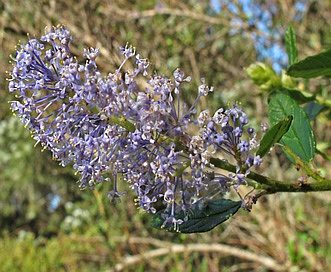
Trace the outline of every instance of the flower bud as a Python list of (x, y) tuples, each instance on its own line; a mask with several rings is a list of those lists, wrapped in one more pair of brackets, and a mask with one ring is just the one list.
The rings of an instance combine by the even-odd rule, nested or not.
[(270, 65), (260, 62), (255, 62), (257, 63), (252, 64), (247, 68), (245, 70), (246, 73), (251, 80), (263, 90), (270, 90), (276, 87), (281, 85), (281, 82), (279, 78), (274, 71)]

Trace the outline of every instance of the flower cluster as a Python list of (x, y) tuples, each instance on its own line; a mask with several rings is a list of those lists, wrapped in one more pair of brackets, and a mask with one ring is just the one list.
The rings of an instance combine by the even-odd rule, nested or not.
[[(245, 128), (248, 120), (243, 110), (237, 104), (226, 110), (220, 109), (212, 116), (208, 110), (201, 112), (196, 119), (196, 105), (201, 97), (212, 91), (203, 80), (198, 90), (196, 99), (190, 107), (181, 102), (181, 85), (191, 80), (181, 70), (175, 69), (172, 80), (162, 75), (152, 75), (148, 73), (149, 62), (135, 53), (135, 49), (129, 45), (119, 49), (124, 58), (123, 62), (117, 70), (104, 76), (100, 72), (95, 61), (99, 54), (98, 49), (90, 48), (84, 50), (85, 64), (80, 64), (70, 51), (69, 44), (72, 40), (70, 33), (64, 26), (52, 27), (40, 40), (29, 38), (28, 43), (19, 45), (15, 56), (12, 57), (14, 67), (10, 74), (9, 91), (15, 94), (17, 99), (11, 102), (11, 108), (31, 131), (34, 139), (44, 147), (52, 151), (53, 157), (64, 166), (71, 162), (80, 176), (79, 183), (81, 188), (92, 187), (96, 184), (105, 181), (112, 182), (114, 189), (108, 192), (108, 197), (112, 200), (120, 198), (123, 193), (118, 191), (118, 181), (125, 180), (137, 195), (136, 204), (147, 212), (156, 212), (155, 204), (159, 199), (165, 206), (164, 225), (171, 225), (175, 228), (186, 219), (175, 217), (182, 210), (186, 214), (202, 200), (226, 193), (232, 187), (236, 188), (244, 182), (251, 166), (261, 164), (261, 159), (251, 152), (259, 145), (253, 128)], [(228, 157), (233, 157), (237, 164), (237, 173), (233, 174), (218, 173), (209, 162), (213, 154), (218, 157), (225, 153)], [(135, 69), (124, 71), (124, 64), (130, 59), (135, 59)], [(141, 87), (137, 82), (138, 76), (146, 80), (146, 87)], [(189, 135), (194, 128), (198, 135)]]

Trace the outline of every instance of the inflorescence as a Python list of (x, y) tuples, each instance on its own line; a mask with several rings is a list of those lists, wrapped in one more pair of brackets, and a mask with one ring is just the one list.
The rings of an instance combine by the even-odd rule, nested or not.
[[(53, 157), (60, 162), (62, 166), (72, 163), (80, 177), (79, 184), (82, 189), (93, 186), (104, 181), (112, 182), (114, 189), (108, 192), (108, 197), (112, 200), (119, 199), (125, 192), (118, 192), (118, 182), (124, 180), (137, 195), (136, 204), (145, 211), (155, 213), (156, 201), (162, 201), (166, 208), (164, 215), (164, 226), (172, 225), (175, 229), (186, 219), (175, 216), (183, 211), (185, 215), (202, 200), (224, 195), (231, 187), (236, 189), (244, 183), (250, 167), (261, 164), (261, 159), (253, 153), (259, 145), (254, 129), (247, 127), (248, 121), (245, 113), (238, 104), (226, 109), (219, 109), (212, 115), (208, 109), (197, 114), (196, 106), (200, 98), (213, 91), (203, 80), (198, 90), (196, 99), (190, 107), (181, 102), (182, 84), (191, 80), (179, 69), (175, 69), (172, 80), (162, 75), (149, 74), (148, 69), (150, 64), (148, 60), (140, 57), (131, 46), (120, 47), (120, 52), (124, 57), (123, 62), (115, 72), (103, 77), (95, 61), (99, 54), (98, 49), (90, 48), (84, 50), (85, 65), (81, 65), (71, 53), (69, 47), (72, 37), (66, 27), (58, 26), (47, 30), (40, 40), (31, 37), (26, 44), (19, 44), (16, 55), (12, 57), (14, 67), (10, 74), (9, 91), (16, 95), (17, 100), (11, 102), (11, 108), (31, 131), (34, 139), (44, 147), (52, 151)], [(237, 172), (228, 174), (217, 171), (209, 161), (213, 154), (218, 157), (233, 158), (237, 166)], [(130, 59), (135, 59), (135, 69), (124, 71), (123, 65)], [(142, 88), (137, 82), (137, 77), (142, 77), (148, 83)]]

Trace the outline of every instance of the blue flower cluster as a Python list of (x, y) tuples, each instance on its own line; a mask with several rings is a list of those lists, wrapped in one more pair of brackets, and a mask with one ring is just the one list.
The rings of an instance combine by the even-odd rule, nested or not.
[[(148, 73), (149, 62), (135, 53), (135, 49), (128, 45), (119, 49), (124, 58), (123, 62), (115, 72), (103, 76), (99, 70), (95, 61), (99, 54), (98, 49), (90, 48), (84, 50), (85, 64), (80, 64), (70, 51), (69, 44), (72, 40), (70, 33), (64, 26), (58, 26), (47, 30), (40, 40), (32, 38), (25, 44), (19, 44), (16, 55), (12, 57), (14, 67), (10, 74), (9, 91), (15, 94), (17, 99), (11, 102), (11, 108), (31, 131), (34, 139), (44, 147), (52, 151), (53, 157), (64, 166), (71, 162), (80, 176), (79, 183), (82, 189), (107, 181), (113, 183), (113, 190), (108, 192), (108, 198), (119, 201), (124, 192), (118, 192), (118, 182), (124, 180), (137, 195), (136, 204), (147, 212), (156, 212), (156, 201), (162, 201), (167, 211), (164, 215), (164, 225), (173, 225), (176, 229), (186, 218), (177, 218), (176, 214), (182, 211), (186, 214), (201, 201), (225, 193), (232, 187), (236, 188), (244, 182), (250, 167), (261, 164), (260, 156), (254, 156), (252, 151), (259, 147), (255, 132), (252, 128), (244, 129), (249, 120), (238, 104), (226, 110), (220, 109), (212, 116), (208, 110), (201, 112), (196, 119), (196, 106), (200, 98), (214, 90), (207, 86), (203, 79), (197, 93), (197, 98), (190, 107), (181, 102), (181, 85), (191, 80), (181, 70), (176, 69), (173, 74), (173, 79), (158, 75)], [(236, 174), (218, 173), (211, 164), (210, 159), (213, 154), (218, 157), (225, 155), (234, 159), (238, 166)], [(124, 65), (130, 59), (135, 59), (135, 69), (124, 71)], [(138, 84), (138, 79), (145, 79), (146, 85)]]

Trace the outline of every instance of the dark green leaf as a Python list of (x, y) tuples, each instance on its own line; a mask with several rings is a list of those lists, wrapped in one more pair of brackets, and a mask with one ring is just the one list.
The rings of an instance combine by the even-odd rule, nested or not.
[(306, 112), (309, 119), (311, 120), (315, 120), (316, 116), (320, 113), (327, 108), (323, 105), (321, 105), (315, 102), (309, 102), (304, 108), (305, 112)]
[(330, 77), (331, 75), (331, 49), (324, 52), (320, 53), (316, 55), (310, 56), (303, 60), (291, 65), (287, 71), (287, 74), (293, 77), (310, 78), (312, 78), (320, 76), (326, 76)]
[(288, 116), (293, 116), (293, 121), (291, 126), (287, 133), (281, 139), (280, 143), (287, 145), (290, 149), (304, 161), (307, 162), (311, 160), (314, 156), (315, 150), (315, 138), (308, 118), (304, 110), (292, 99), (288, 96), (283, 94), (277, 94), (270, 99), (269, 106), (269, 117), (271, 125), (275, 124), (280, 120), (285, 118)]
[[(195, 208), (189, 212), (188, 216), (188, 220), (179, 225), (179, 232), (184, 233), (192, 233), (205, 232), (209, 231), (218, 225), (229, 219), (233, 215), (238, 211), (242, 204), (242, 201), (234, 201), (226, 199), (220, 199), (216, 200), (210, 200), (202, 207), (198, 203)], [(154, 215), (151, 222), (151, 226), (158, 229), (163, 229), (172, 232), (177, 232), (173, 226), (163, 226), (164, 222), (164, 218), (161, 216), (165, 213), (164, 209)], [(181, 212), (178, 214), (178, 218), (185, 218), (184, 212)]]
[(279, 141), (289, 129), (291, 125), (293, 119), (292, 115), (288, 117), (279, 121), (272, 127), (267, 131), (260, 143), (260, 146), (256, 154), (261, 156), (262, 157), (266, 154), (275, 143), (279, 142)]
[(286, 29), (285, 40), (286, 49), (289, 59), (289, 63), (290, 65), (294, 64), (297, 60), (298, 53), (297, 49), (295, 32), (292, 26), (288, 26), (287, 31)]
[(281, 87), (283, 88), (278, 88), (271, 91), (273, 92), (270, 92), (270, 95), (278, 93), (282, 93), (288, 95), (298, 103), (300, 104), (305, 103), (312, 101), (314, 101), (316, 97), (315, 95), (307, 96), (304, 95), (301, 91), (293, 89), (289, 89), (285, 88)]

